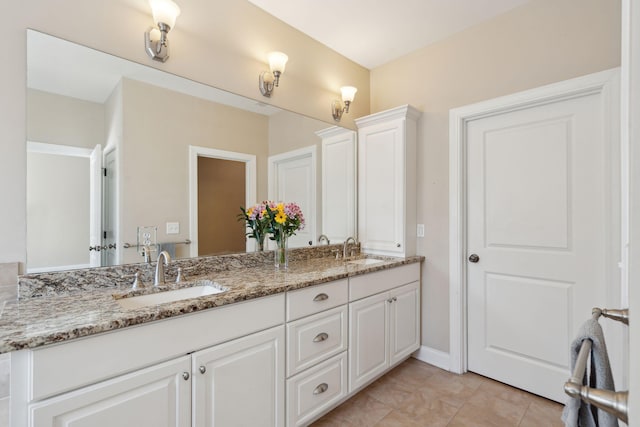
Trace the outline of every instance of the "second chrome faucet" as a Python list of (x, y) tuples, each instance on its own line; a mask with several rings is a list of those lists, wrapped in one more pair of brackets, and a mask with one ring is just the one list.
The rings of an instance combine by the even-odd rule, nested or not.
[(170, 254), (166, 251), (161, 251), (158, 256), (155, 273), (154, 282), (154, 286), (157, 286), (161, 284), (165, 284), (165, 266), (169, 266), (171, 259)]

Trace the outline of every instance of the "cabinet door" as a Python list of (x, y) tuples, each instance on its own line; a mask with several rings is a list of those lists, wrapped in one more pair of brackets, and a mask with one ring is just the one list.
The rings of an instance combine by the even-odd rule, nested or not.
[(407, 357), (420, 347), (420, 334), (419, 315), (420, 311), (419, 282), (414, 282), (390, 291), (390, 295), (392, 302), (390, 305), (390, 364), (395, 365)]
[(29, 425), (33, 427), (57, 426), (62, 427), (164, 427), (179, 426), (186, 427), (191, 425), (191, 383), (190, 379), (191, 359), (188, 355), (178, 359), (141, 370), (33, 404), (29, 405)]
[(384, 292), (349, 304), (349, 325), (350, 329), (349, 342), (349, 389), (350, 393), (361, 387), (384, 371), (389, 365), (389, 354), (388, 350), (389, 330), (388, 326), (389, 292)]
[(385, 123), (368, 126), (359, 130), (359, 162), (359, 178), (358, 182), (359, 214), (358, 235), (363, 249), (392, 255), (404, 253), (405, 193), (405, 119), (397, 119)]
[(193, 354), (194, 389), (193, 398), (195, 426), (200, 427), (266, 426), (271, 427), (284, 425), (284, 326), (280, 326), (228, 342)]

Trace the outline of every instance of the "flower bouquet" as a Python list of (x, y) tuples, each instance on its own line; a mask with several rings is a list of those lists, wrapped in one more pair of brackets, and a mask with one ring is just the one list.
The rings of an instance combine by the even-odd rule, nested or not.
[(256, 239), (258, 251), (263, 251), (265, 239), (269, 230), (270, 218), (267, 214), (266, 205), (267, 207), (267, 202), (262, 202), (246, 209), (240, 206), (240, 209), (242, 213), (238, 215), (238, 221), (246, 220), (246, 226), (250, 231), (246, 233), (247, 237)]
[(268, 226), (268, 230), (271, 234), (270, 239), (275, 241), (277, 245), (275, 255), (275, 267), (282, 269), (288, 268), (287, 245), (287, 239), (291, 236), (296, 234), (296, 231), (304, 229), (305, 222), (303, 214), (299, 206), (295, 203), (283, 203), (265, 202), (266, 215), (269, 219)]

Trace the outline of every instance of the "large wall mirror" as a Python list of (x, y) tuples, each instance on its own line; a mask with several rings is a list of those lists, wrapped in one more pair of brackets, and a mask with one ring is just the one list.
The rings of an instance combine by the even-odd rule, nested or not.
[(355, 213), (332, 215), (327, 206), (322, 206), (324, 183), (329, 182), (339, 189), (338, 200), (346, 195), (353, 200), (343, 203), (355, 205), (355, 193), (343, 190), (353, 184), (334, 179), (342, 173), (327, 181), (332, 165), (322, 164), (324, 135), (342, 134), (355, 148), (353, 131), (271, 106), (32, 30), (27, 31), (27, 273), (142, 262), (141, 244), (147, 240), (158, 245), (151, 249), (168, 251), (177, 258), (254, 250), (254, 241), (245, 239), (245, 224), (236, 220), (241, 208), (267, 198), (299, 202), (308, 220), (307, 226), (294, 243), (295, 247), (316, 244), (319, 235), (327, 232), (327, 220), (331, 217), (334, 242), (344, 239), (355, 231)]

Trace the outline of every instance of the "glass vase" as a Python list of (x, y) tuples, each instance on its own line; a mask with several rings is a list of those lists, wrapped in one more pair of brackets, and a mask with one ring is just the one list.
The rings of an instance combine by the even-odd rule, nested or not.
[(286, 270), (288, 267), (288, 258), (287, 237), (281, 234), (280, 239), (276, 240), (277, 245), (275, 250), (274, 263), (276, 269), (282, 270)]
[(262, 238), (256, 238), (256, 251), (258, 252), (262, 252), (264, 251), (265, 237), (267, 236), (262, 236)]

